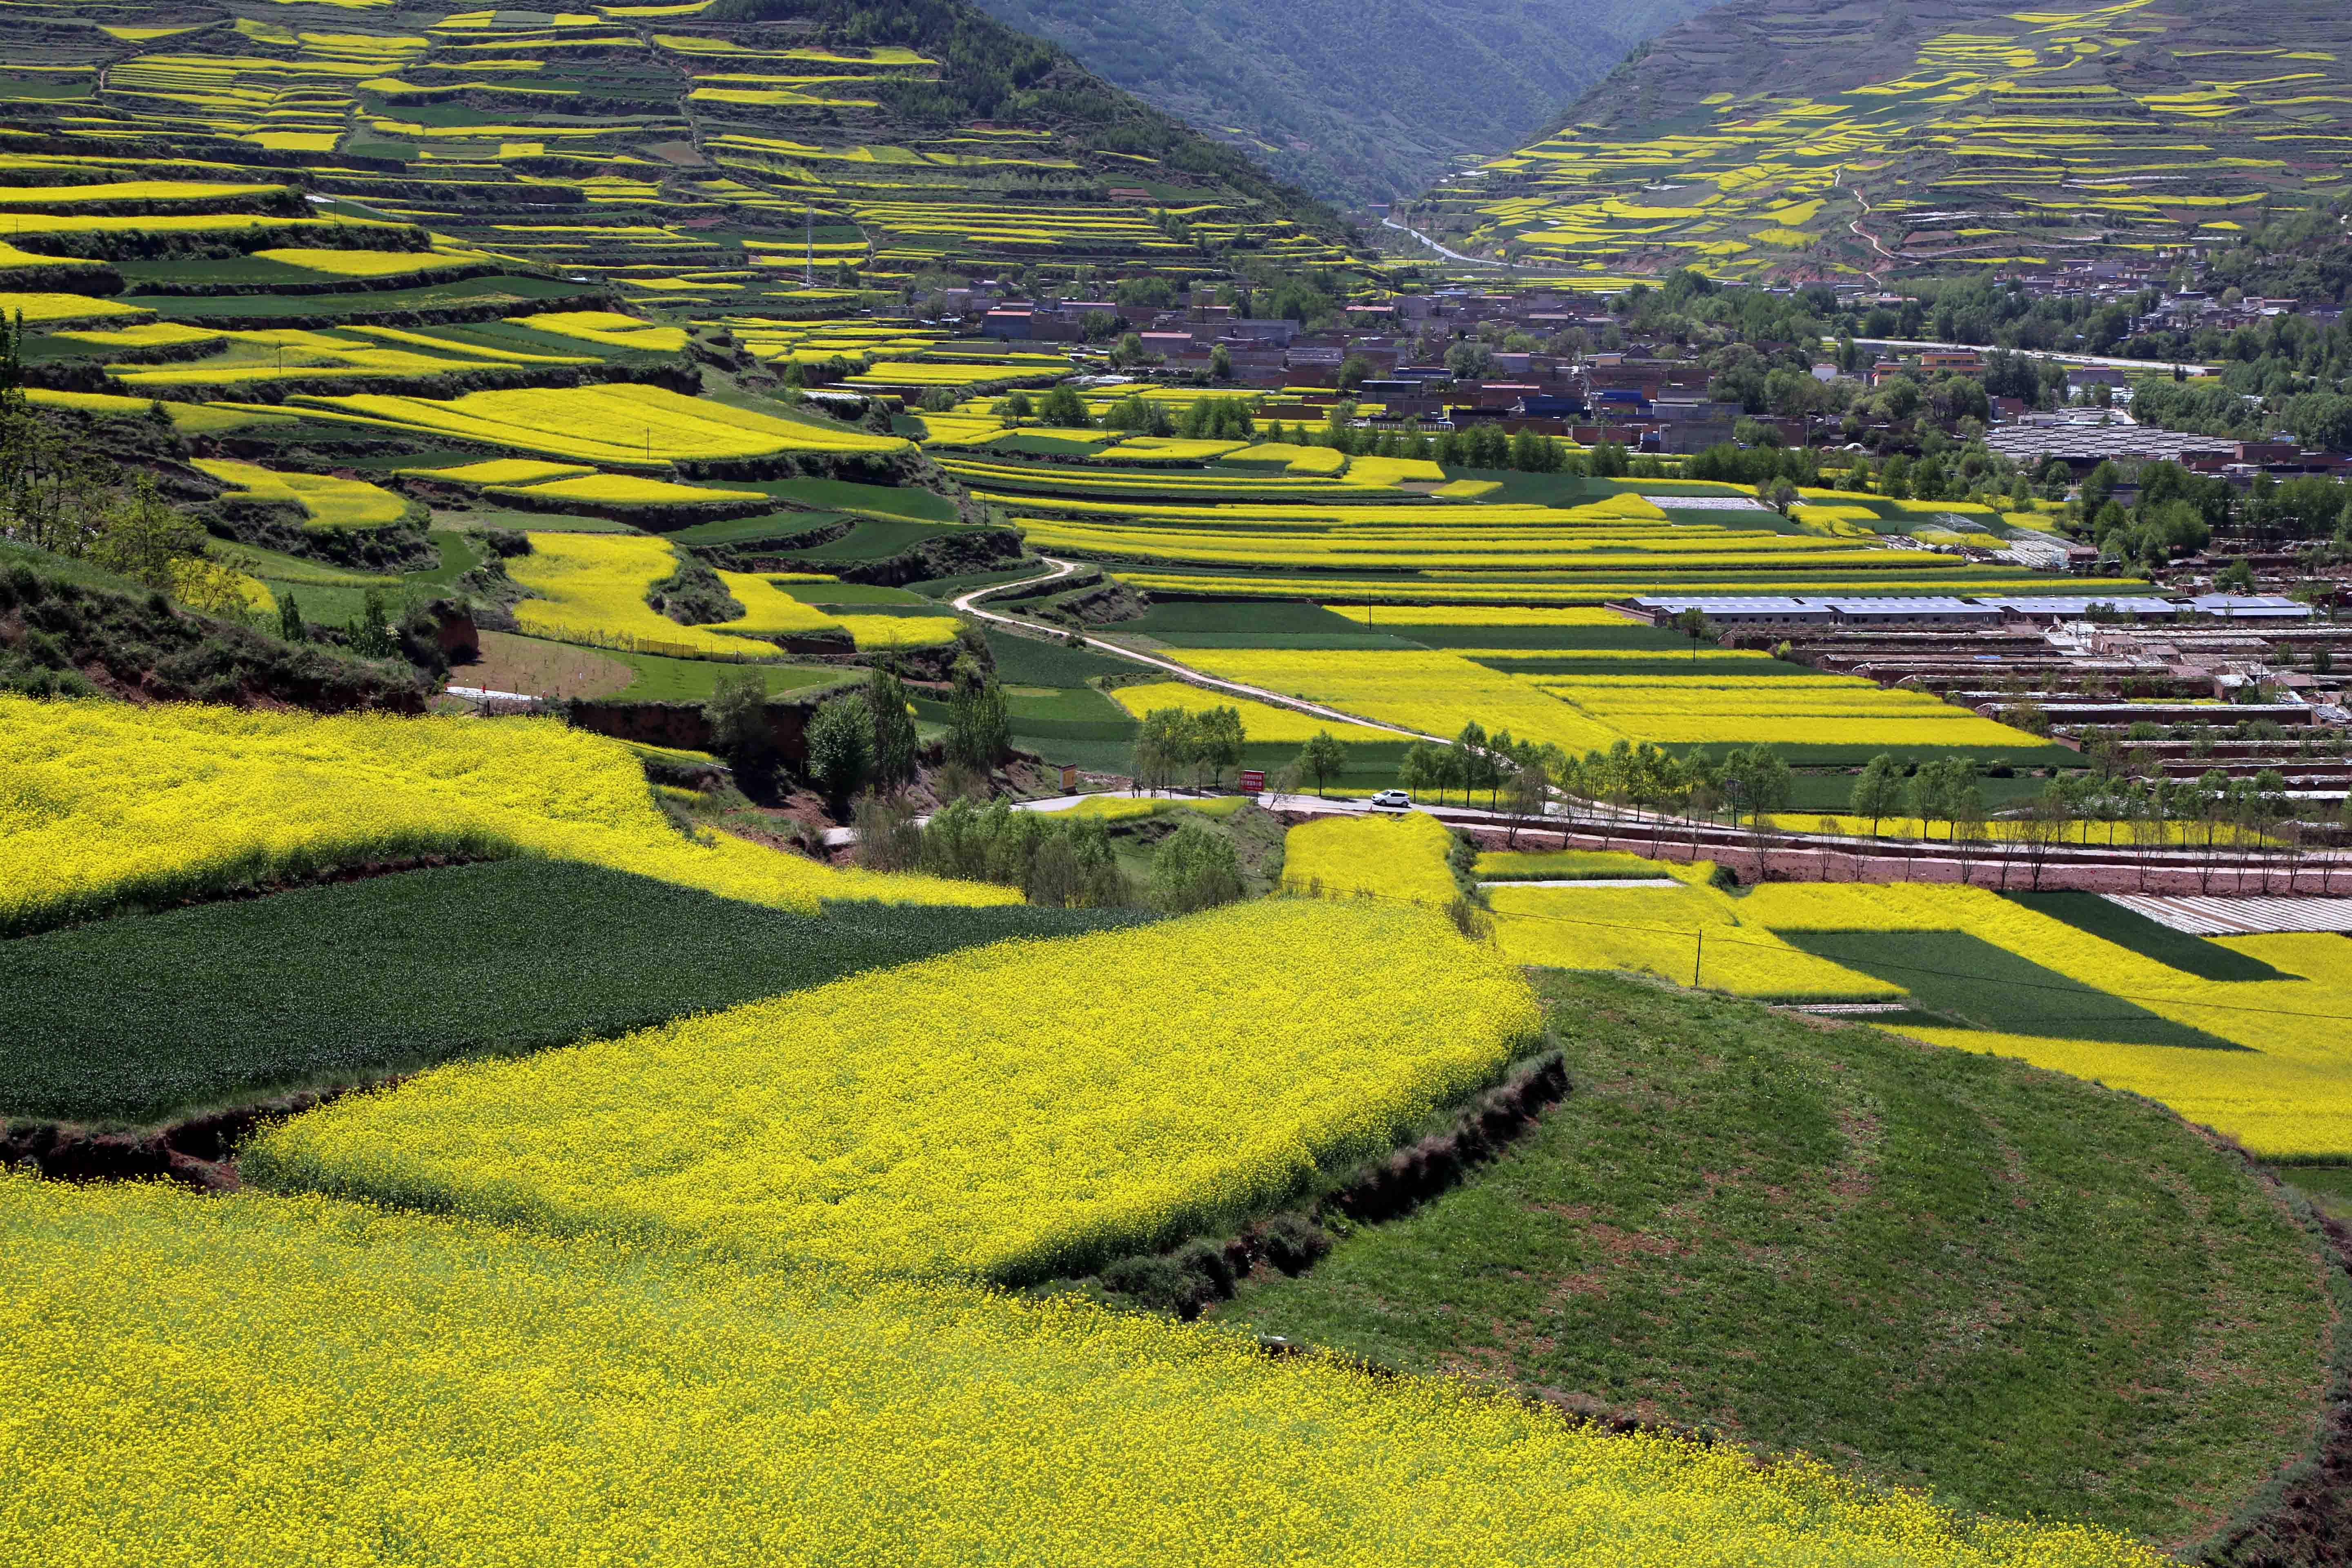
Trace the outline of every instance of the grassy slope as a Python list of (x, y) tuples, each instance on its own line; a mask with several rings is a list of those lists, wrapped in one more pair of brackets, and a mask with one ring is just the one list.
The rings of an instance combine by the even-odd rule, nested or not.
[(1926, 1485), (1954, 1504), (2095, 1521), (2169, 1541), (2208, 1529), (2309, 1438), (2320, 1394), (2326, 1310), (2315, 1242), (2261, 1185), (2157, 1107), (2009, 1062), (1925, 1047), (1871, 1030), (1831, 1028), (1727, 1000), (1678, 994), (1630, 981), (1549, 972), (1542, 976), (1575, 1087), (1507, 1157), (1403, 1220), (1358, 1232), (1307, 1275), (1250, 1284), (1223, 1316), (1408, 1368), (1457, 1370), (1569, 1403), (1699, 1425), (1769, 1449), (1802, 1448), (1868, 1476)]
[(148, 1123), (304, 1087), (367, 1081), (457, 1057), (554, 1047), (1008, 936), (1066, 934), (1138, 918), (1134, 912), (1068, 911), (1019, 907), (948, 910), (834, 903), (816, 920), (586, 866), (522, 860), (419, 871), (121, 920), (0, 943), (0, 993), (10, 997), (10, 1050), (0, 1054), (0, 1117)]

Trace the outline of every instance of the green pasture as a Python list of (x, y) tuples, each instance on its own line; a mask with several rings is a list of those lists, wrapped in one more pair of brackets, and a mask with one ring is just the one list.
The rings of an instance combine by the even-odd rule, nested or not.
[(2321, 1242), (2232, 1157), (2150, 1103), (1996, 1058), (1923, 1047), (1869, 1028), (1825, 1028), (1755, 1005), (1623, 979), (1548, 972), (1539, 982), (1573, 1089), (1501, 1158), (1399, 1219), (1349, 1227), (1324, 1260), (1296, 1279), (1265, 1271), (1214, 1315), (1223, 1322), (1423, 1373), (1460, 1373), (1582, 1412), (1685, 1424), (1764, 1453), (1809, 1452), (1863, 1479), (1921, 1487), (1952, 1507), (2094, 1522), (2166, 1542), (2202, 1533), (2302, 1450), (2313, 1428), (2332, 1310), (2316, 1271)]
[(303, 1088), (362, 1083), (461, 1057), (518, 1054), (604, 1036), (1008, 936), (1065, 934), (1133, 921), (1133, 912), (833, 904), (813, 918), (580, 864), (523, 859), (418, 871), (114, 921), (0, 943), (0, 985), (11, 998), (11, 1050), (0, 1054), (0, 1117), (142, 1125)]

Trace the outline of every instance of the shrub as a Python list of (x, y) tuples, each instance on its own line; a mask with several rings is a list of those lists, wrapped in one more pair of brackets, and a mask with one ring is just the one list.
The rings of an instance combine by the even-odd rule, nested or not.
[(862, 694), (847, 694), (826, 700), (819, 709), (808, 732), (808, 773), (811, 780), (837, 808), (859, 789), (873, 770), (873, 719)]
[(1171, 913), (1192, 913), (1241, 899), (1245, 891), (1233, 840), (1205, 825), (1187, 820), (1164, 840), (1155, 853), (1150, 875), (1152, 902)]

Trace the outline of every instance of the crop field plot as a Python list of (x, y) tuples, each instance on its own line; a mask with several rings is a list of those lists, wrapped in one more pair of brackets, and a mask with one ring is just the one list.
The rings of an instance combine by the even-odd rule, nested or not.
[(1520, 674), (1517, 658), (1474, 658), (1464, 651), (1416, 648), (1406, 651), (1352, 648), (1189, 647), (1174, 650), (1183, 662), (1209, 675), (1247, 682), (1428, 735), (1449, 739), (1469, 721), (1580, 755), (1623, 741), (1676, 746), (1771, 744), (1798, 757), (1817, 751), (1834, 761), (1854, 747), (2037, 752), (2041, 740), (1919, 694), (1887, 691), (1862, 679), (1795, 673), (1754, 678), (1718, 672), (1729, 664), (1699, 667), (1704, 673)]
[(9, 291), (0, 290), (0, 315), (13, 321), (21, 317), (26, 325), (51, 327), (86, 322), (110, 322), (136, 319), (152, 313), (141, 307), (114, 300), (68, 293)]
[[(1870, 1497), (1810, 1466), (1759, 1470), (1733, 1454), (1601, 1435), (1423, 1379), (1376, 1380), (1318, 1361), (1269, 1362), (1245, 1342), (1139, 1316), (819, 1272), (749, 1271), (305, 1198), (206, 1200), (157, 1186), (78, 1187), (0, 1177), (0, 1215), (18, 1301), (0, 1341), (25, 1384), (17, 1418), (30, 1438), (8, 1539), (37, 1556), (66, 1542), (137, 1552), (163, 1538), (265, 1565), (314, 1561), (322, 1542), (365, 1549), (386, 1489), (436, 1498), (459, 1525), (418, 1545), (419, 1562), (521, 1564), (563, 1550), (680, 1552), (722, 1566), (858, 1546), (917, 1564), (968, 1563), (1007, 1537), (1058, 1541), (1117, 1568), (1175, 1557), (1416, 1564), (1456, 1562), (1462, 1552), (1582, 1565), (1643, 1555), (1717, 1568), (1749, 1560), (1758, 1542), (1796, 1540), (1825, 1568), (1910, 1555), (1960, 1568), (2033, 1562), (2057, 1568), (2121, 1568), (2150, 1559), (2108, 1532), (1958, 1518), (1912, 1496)], [(176, 1411), (110, 1442), (105, 1465), (85, 1458), (91, 1386), (135, 1411)], [(1024, 1432), (1052, 1430), (1074, 1439), (1053, 1484), (1040, 1483)], [(304, 1476), (318, 1500), (289, 1517), (277, 1476)], [(599, 1398), (617, 1379), (647, 1397)], [(1244, 1490), (1260, 1501), (1236, 1518), (1229, 1500)]]
[(311, 529), (377, 529), (409, 520), (414, 508), (401, 497), (364, 481), (342, 479), (331, 476), (276, 471), (236, 460), (196, 458), (194, 465), (239, 493), (264, 500), (289, 500), (300, 505)]
[(535, 389), (471, 394), (454, 400), (371, 395), (289, 399), (305, 417), (405, 431), (423, 437), (453, 438), (553, 458), (622, 468), (667, 469), (671, 464), (754, 459), (799, 452), (884, 455), (904, 449), (904, 442), (840, 426), (761, 414), (644, 385), (615, 384), (560, 391)]
[[(515, 860), (414, 872), (97, 924), (0, 943), (0, 966), (16, 1010), (12, 1052), (0, 1072), (0, 1117), (142, 1124), (300, 1088), (373, 1081), (461, 1056), (529, 1054), (1010, 936), (1050, 936), (1133, 921), (1133, 913), (1005, 908), (948, 911), (830, 904), (820, 916), (754, 905), (603, 868), (543, 860)], [(140, 973), (137, 994), (126, 996), (107, 976)]]
[[(1854, 956), (1924, 998), (1924, 1009), (1958, 1017), (1965, 1027), (1924, 1019), (1904, 1030), (1940, 1044), (2010, 1056), (2151, 1097), (2272, 1158), (2340, 1159), (2352, 1151), (2352, 997), (2346, 996), (2345, 938), (2281, 936), (2216, 939), (2211, 945), (2263, 967), (2229, 963), (2216, 952), (2176, 968), (2179, 948), (2156, 948), (2126, 929), (2130, 945), (1985, 889), (1902, 885), (1878, 888), (1764, 887), (1741, 901), (1749, 917), (1808, 948), (1831, 941), (1854, 943)], [(2055, 974), (2040, 979), (2003, 967), (2020, 959)], [(1981, 956), (1947, 932), (2000, 950), (2006, 957)], [(1866, 933), (1901, 933), (1910, 940), (1890, 942)], [(1927, 973), (1905, 977), (1897, 962)], [(2247, 978), (2208, 979), (2216, 971)], [(1864, 933), (1831, 939), (1809, 933)]]
[(523, 632), (564, 641), (678, 657), (705, 657), (745, 660), (774, 656), (772, 646), (681, 624), (652, 609), (645, 598), (650, 587), (677, 570), (677, 557), (670, 545), (657, 539), (533, 533), (531, 553), (516, 559), (509, 571), (531, 596), (515, 605), (516, 619)]
[[(1500, 1068), (1534, 1029), (1534, 1007), (1515, 971), (1474, 951), (1436, 917), (1382, 906), (1274, 901), (1136, 931), (1038, 944), (1003, 944), (527, 1061), (451, 1067), (364, 1103), (328, 1108), (269, 1135), (247, 1159), (253, 1178), (579, 1231), (611, 1229), (688, 1236), (726, 1251), (1005, 1279), (1039, 1279), (1160, 1244), (1296, 1192), (1319, 1166), (1358, 1163)], [(1132, 1017), (1106, 1004), (1101, 973), (1157, 968), (1183, 972), (1183, 988), (1136, 999)], [(1302, 1018), (1286, 1002), (1299, 975), (1312, 975), (1319, 1007)], [(1384, 954), (1376, 972), (1350, 956), (1369, 946)]]
[(989, 904), (1018, 901), (1009, 889), (918, 877), (836, 870), (724, 836), (704, 844), (685, 839), (652, 807), (635, 759), (617, 743), (553, 724), (360, 716), (328, 719), (203, 708), (135, 709), (98, 701), (40, 701), (0, 694), (0, 719), (31, 754), (12, 763), (4, 853), (0, 855), (0, 930), (16, 933), (346, 867), (431, 856), (545, 858), (602, 866), (753, 902), (809, 910), (826, 898)]
[(2008, 1057), (2149, 1097), (2273, 1160), (2342, 1161), (2352, 1150), (2352, 997), (2346, 993), (2347, 941), (2341, 937), (2158, 938), (2064, 896), (2050, 904), (1974, 888), (1910, 884), (1866, 886), (1768, 884), (1736, 898), (1675, 867), (1680, 889), (1492, 888), (1499, 942), (1522, 961), (1566, 968), (1636, 970), (1748, 995), (1833, 1001), (1904, 999), (1912, 1009), (1893, 1027), (1935, 1044)]
[(1360, 894), (1375, 899), (1443, 908), (1460, 893), (1446, 861), (1454, 836), (1436, 818), (1415, 812), (1395, 816), (1337, 816), (1293, 826), (1286, 836), (1283, 889), (1291, 894), (1345, 899)]
[[(881, 560), (898, 555), (918, 545), (950, 534), (951, 527), (887, 517), (854, 518), (850, 530), (839, 538), (803, 547), (795, 547), (790, 552), (793, 558), (825, 568)], [(795, 514), (778, 514), (789, 522)]]
[(1328, 733), (1343, 743), (1395, 746), (1406, 739), (1393, 731), (1329, 720), (1179, 680), (1129, 683), (1113, 689), (1108, 695), (1129, 714), (1139, 720), (1156, 709), (1178, 708), (1195, 713), (1220, 707), (1231, 707), (1240, 712), (1250, 741), (1291, 743), (1302, 742), (1319, 733)]
[(1118, 622), (1106, 629), (1120, 639), (1138, 637), (1172, 647), (1262, 647), (1398, 648), (1412, 646), (1397, 637), (1372, 633), (1342, 616), (1302, 601), (1187, 600), (1171, 598), (1154, 603), (1143, 616)]

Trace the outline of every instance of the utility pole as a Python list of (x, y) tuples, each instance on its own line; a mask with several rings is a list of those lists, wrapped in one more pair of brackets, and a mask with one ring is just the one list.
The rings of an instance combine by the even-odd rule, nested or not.
[(804, 202), (804, 285), (814, 289), (813, 205)]
[(1703, 968), (1704, 931), (1702, 927), (1695, 932), (1696, 940), (1696, 952), (1695, 959), (1693, 989), (1699, 988), (1701, 983), (1700, 978)]

